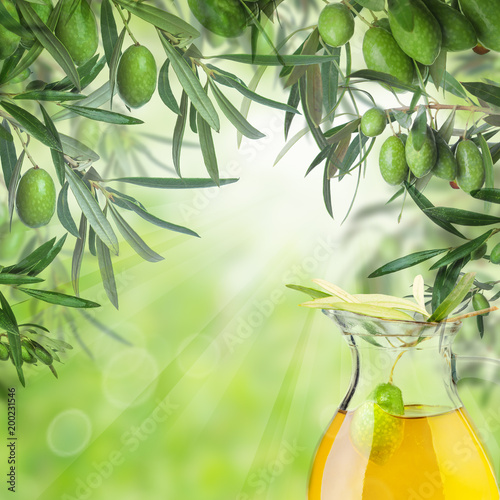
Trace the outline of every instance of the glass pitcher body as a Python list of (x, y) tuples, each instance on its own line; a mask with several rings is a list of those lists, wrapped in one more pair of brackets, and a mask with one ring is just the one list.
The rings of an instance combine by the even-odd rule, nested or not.
[(311, 472), (308, 500), (500, 500), (499, 490), (490, 462), (456, 390), (452, 342), (461, 325), (457, 323), (430, 324), (426, 323), (382, 320), (340, 311), (324, 311), (339, 327), (351, 350), (353, 362), (351, 382), (346, 395), (322, 439), (318, 448)]

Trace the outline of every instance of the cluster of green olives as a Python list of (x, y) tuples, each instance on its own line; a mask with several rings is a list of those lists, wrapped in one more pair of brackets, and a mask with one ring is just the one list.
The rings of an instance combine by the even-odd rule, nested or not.
[[(37, 342), (25, 336), (21, 341), (21, 354), (23, 363), (32, 364), (39, 362), (47, 366), (53, 365), (54, 355), (49, 350), (45, 348)], [(11, 349), (9, 343), (0, 340), (0, 361), (7, 361), (8, 359), (12, 359)]]
[[(90, 60), (97, 50), (99, 41), (98, 28), (95, 16), (86, 0), (78, 0), (75, 6), (74, 0), (63, 0), (60, 16), (54, 31), (56, 36), (64, 46), (76, 65), (80, 66)], [(156, 88), (157, 67), (152, 53), (145, 47), (136, 44), (128, 48), (123, 54), (118, 64), (117, 79), (117, 86), (120, 97), (128, 107), (137, 108), (149, 102)], [(12, 55), (20, 44), (28, 47), (34, 41), (23, 39), (0, 24), (0, 61)], [(30, 5), (43, 22), (46, 24), (53, 9), (51, 0), (43, 0), (44, 4), (34, 3)], [(28, 28), (27, 24), (21, 18), (12, 0), (0, 0), (2, 4), (11, 16)], [(29, 76), (29, 70), (24, 77)]]
[[(456, 52), (474, 48), (479, 54), (489, 50), (500, 51), (500, 0), (459, 0), (456, 7), (439, 0), (410, 0), (409, 8), (413, 15), (413, 29), (409, 31), (403, 27), (389, 7), (387, 18), (377, 19), (365, 34), (363, 41), (363, 55), (368, 69), (388, 74), (407, 84), (412, 84), (416, 78), (414, 61), (419, 63), (422, 74), (427, 73), (427, 66), (432, 65), (442, 50)], [(354, 33), (354, 18), (351, 10), (342, 3), (332, 3), (323, 8), (318, 21), (318, 30), (324, 42), (335, 47), (341, 46), (348, 42)]]
[(397, 185), (408, 179), (409, 171), (418, 179), (431, 173), (437, 177), (451, 182), (456, 181), (459, 187), (466, 193), (482, 188), (485, 178), (485, 169), (482, 155), (477, 145), (470, 139), (461, 140), (455, 147), (455, 154), (445, 140), (433, 129), (427, 127), (421, 148), (417, 150), (414, 144), (413, 133), (394, 135), (385, 140), (381, 148), (379, 158), (379, 165), (382, 176), (386, 182), (392, 185)]

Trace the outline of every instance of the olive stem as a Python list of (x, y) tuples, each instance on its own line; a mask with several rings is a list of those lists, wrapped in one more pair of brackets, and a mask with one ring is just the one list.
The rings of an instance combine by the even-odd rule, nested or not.
[[(449, 105), (437, 103), (435, 104), (427, 104), (425, 105), (427, 109), (433, 109), (437, 110), (446, 109), (451, 110), (455, 109), (458, 111), (464, 111), (481, 112), (489, 115), (498, 114), (494, 111), (492, 109), (479, 107), (475, 106), (465, 106)], [(397, 108), (389, 108), (388, 111), (396, 110), (404, 112), (406, 111), (410, 111), (410, 106), (404, 106)]]
[(355, 17), (356, 16), (369, 27), (371, 28), (372, 26), (372, 24), (359, 14), (357, 10), (347, 1), (343, 1), (342, 3), (350, 10), (354, 13)]
[(128, 20), (126, 20), (121, 9), (114, 3), (115, 6), (119, 14), (126, 29), (126, 30), (133, 41), (135, 45), (140, 45), (136, 38), (134, 36), (128, 24), (128, 22), (130, 19), (130, 15)]
[(38, 166), (32, 157), (28, 150), (28, 146), (30, 138), (29, 134), (28, 137), (28, 141), (25, 143), (20, 132), (16, 126), (13, 126), (14, 131), (15, 130), (18, 137), (22, 145), (24, 151), (26, 155), (35, 168), (39, 168)]

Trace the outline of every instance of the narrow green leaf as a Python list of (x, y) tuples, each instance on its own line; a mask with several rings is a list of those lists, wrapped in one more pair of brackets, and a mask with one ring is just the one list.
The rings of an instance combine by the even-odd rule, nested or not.
[(60, 151), (61, 150), (55, 138), (40, 120), (22, 108), (14, 104), (5, 101), (1, 101), (0, 104), (3, 108), (15, 118), (27, 133), (50, 148)]
[(432, 258), (447, 251), (447, 249), (436, 249), (434, 250), (429, 250), (416, 252), (397, 259), (386, 264), (370, 274), (367, 278), (373, 278), (378, 277), (412, 267)]
[[(106, 62), (104, 57), (99, 59), (99, 54), (96, 54), (85, 63), (77, 68), (78, 73), (82, 90), (95, 80), (105, 66)], [(44, 89), (46, 90), (59, 91), (77, 91), (71, 80), (67, 77), (65, 77), (57, 82), (47, 84)]]
[(160, 35), (161, 42), (176, 74), (184, 90), (197, 110), (204, 119), (214, 130), (219, 131), (220, 127), (219, 119), (216, 111), (206, 92), (202, 86), (200, 81), (186, 61), (163, 35)]
[(408, 129), (412, 126), (412, 122), (410, 114), (408, 113), (397, 110), (392, 110), (391, 113), (397, 121), (403, 128)]
[(87, 231), (87, 220), (83, 212), (81, 215), (79, 227), (79, 236), (76, 241), (72, 257), (72, 263), (71, 274), (73, 289), (76, 295), (79, 296), (79, 279), (81, 267), (82, 262), (84, 253)]
[(123, 237), (140, 257), (149, 262), (158, 262), (165, 259), (163, 257), (151, 249), (137, 233), (127, 222), (115, 208), (111, 204), (110, 206), (111, 213), (118, 228)]
[(320, 66), (316, 64), (308, 67), (306, 73), (306, 94), (307, 106), (311, 114), (311, 117), (316, 126), (320, 125), (323, 115), (323, 92), (321, 74)]
[(321, 64), (333, 60), (336, 56), (328, 55), (283, 55), (279, 58), (275, 55), (256, 55), (254, 59), (253, 59), (251, 54), (221, 54), (214, 56), (206, 57), (206, 59), (212, 59), (217, 58), (236, 62), (244, 64), (263, 66), (294, 66), (316, 64)]
[(94, 257), (97, 256), (96, 244), (96, 236), (95, 232), (92, 227), (91, 225), (89, 228), (88, 241), (88, 245), (90, 253), (91, 253)]
[(446, 281), (447, 270), (447, 266), (444, 266), (440, 268), (439, 267), (433, 286), (431, 302), (432, 312), (434, 312), (441, 303), (444, 297), (448, 295), (447, 293), (443, 293), (443, 289), (445, 285)]
[[(13, 140), (14, 140), (12, 135), (5, 127), (0, 125), (0, 140), (8, 142), (13, 142)], [(6, 120), (5, 123), (7, 123)]]
[(126, 32), (126, 28), (124, 27), (121, 32), (113, 48), (109, 65), (109, 72), (110, 94), (110, 109), (112, 109), (113, 102), (113, 98), (115, 93), (117, 73), (118, 69), (119, 62), (122, 54), (122, 48)]
[(486, 102), (495, 106), (500, 106), (500, 87), (480, 82), (462, 82), (462, 84), (468, 92), (482, 100)]
[(299, 81), (299, 91), (302, 104), (303, 108), (304, 116), (309, 127), (310, 131), (314, 138), (318, 146), (321, 150), (325, 148), (328, 143), (325, 136), (322, 131), (320, 127), (315, 123), (311, 115), (311, 113), (308, 107), (307, 98), (306, 80), (303, 76)]
[(169, 59), (166, 59), (159, 71), (158, 80), (158, 92), (164, 104), (176, 114), (181, 114), (179, 106), (171, 89), (168, 72), (170, 63)]
[(450, 252), (433, 265), (430, 269), (433, 270), (452, 263), (464, 257), (469, 256), (474, 250), (478, 248), (484, 243), (485, 243), (495, 230), (490, 230), (485, 233), (479, 237), (467, 243), (456, 248)]
[(429, 71), (432, 77), (432, 80), (435, 86), (436, 90), (440, 90), (439, 89), (442, 85), (446, 70), (447, 55), (447, 51), (443, 48), (442, 48), (438, 56), (434, 62), (429, 68)]
[(24, 387), (25, 383), (22, 367), (23, 359), (22, 361), (20, 335), (16, 318), (8, 302), (2, 293), (0, 291), (0, 304), (2, 308), (0, 312), (0, 326), (6, 330), (10, 348), (11, 354), (19, 379)]
[[(300, 52), (301, 55), (314, 55), (318, 51), (319, 37), (319, 32), (316, 27), (311, 33), (304, 43)], [(310, 66), (305, 65), (294, 66), (285, 84), (285, 88), (289, 87), (296, 84), (300, 78), (306, 74), (306, 72)], [(324, 64), (330, 64), (330, 62)]]
[(314, 299), (318, 298), (322, 298), (330, 296), (330, 295), (322, 291), (310, 288), (292, 284), (287, 284), (286, 287), (291, 289), (305, 293), (310, 296)]
[(186, 93), (183, 89), (180, 104), (180, 112), (177, 117), (172, 140), (172, 156), (174, 167), (178, 176), (181, 177), (181, 171), (180, 164), (182, 145), (184, 135), (187, 121), (188, 105), (188, 98)]
[(266, 136), (250, 124), (242, 114), (238, 111), (213, 82), (212, 79), (208, 79), (215, 98), (221, 110), (228, 120), (232, 123), (235, 128), (245, 136), (251, 139), (259, 139)]
[(454, 108), (440, 128), (437, 134), (447, 143), (449, 143), (453, 133), (455, 121), (456, 113), (456, 108)]
[(420, 106), (418, 110), (417, 115), (414, 120), (411, 131), (413, 143), (414, 147), (416, 151), (420, 151), (427, 135), (427, 123), (426, 106)]
[(133, 211), (146, 221), (159, 227), (173, 231), (197, 237), (200, 237), (197, 233), (185, 227), (173, 224), (165, 221), (148, 212), (145, 208), (129, 200), (116, 196), (113, 199), (113, 203), (122, 208)]
[(45, 280), (33, 276), (14, 274), (4, 273), (0, 273), (0, 284), (5, 285), (13, 285), (32, 284), (42, 282)]
[(247, 98), (253, 101), (271, 108), (282, 110), (294, 114), (300, 114), (296, 107), (269, 99), (260, 95), (249, 89), (245, 83), (236, 76), (212, 65), (209, 64), (206, 66), (214, 72), (212, 76), (216, 82), (228, 87), (234, 88), (234, 89)]
[[(14, 172), (17, 161), (17, 156), (14, 142), (4, 138), (0, 137), (0, 160), (1, 162), (3, 175), (6, 186), (9, 186), (13, 172)], [(12, 137), (8, 123), (5, 119), (0, 126), (1, 129), (6, 131), (6, 133)]]
[(25, 150), (23, 150), (20, 155), (18, 159), (15, 167), (11, 177), (10, 183), (8, 187), (8, 200), (9, 220), (11, 223), (14, 211), (17, 188), (21, 177), (21, 171), (25, 156)]
[(94, 302), (89, 300), (74, 296), (64, 294), (52, 291), (30, 289), (22, 287), (18, 287), (17, 289), (34, 298), (49, 303), (59, 305), (66, 307), (81, 308), (91, 308), (100, 307), (100, 304)]
[(133, 0), (116, 0), (116, 2), (134, 15), (157, 27), (158, 28), (176, 36), (181, 36), (185, 38), (196, 38), (199, 36), (199, 32), (189, 24), (178, 17), (169, 13), (162, 9), (157, 8), (142, 2), (137, 2)]
[(80, 100), (87, 97), (84, 95), (66, 92), (55, 91), (51, 90), (43, 90), (41, 91), (31, 91), (19, 94), (14, 97), (15, 100), (26, 100), (49, 101), (58, 102)]
[(74, 63), (66, 48), (49, 29), (38, 16), (29, 3), (24, 0), (16, 0), (16, 4), (20, 10), (24, 19), (33, 32), (35, 36), (41, 44), (50, 54), (63, 70), (70, 79), (79, 92), (80, 90), (80, 79)]
[(331, 123), (333, 123), (335, 115), (335, 110), (338, 100), (339, 70), (341, 47), (333, 48), (334, 61), (323, 63), (321, 66), (323, 93), (323, 104), (326, 115)]
[[(120, 177), (122, 178), (108, 179), (107, 182), (114, 181), (123, 182), (149, 188), (168, 189), (180, 189), (203, 188), (212, 187), (216, 185), (212, 179), (185, 178), (181, 179), (174, 178), (150, 177)], [(220, 179), (220, 186), (231, 184), (238, 181), (240, 179), (232, 178), (227, 179)]]
[(96, 234), (96, 250), (102, 282), (106, 293), (110, 301), (117, 310), (119, 308), (118, 301), (118, 295), (114, 273), (110, 253), (108, 248), (102, 241)]
[(442, 221), (425, 212), (424, 210), (429, 208), (433, 208), (434, 206), (421, 192), (416, 189), (416, 187), (405, 182), (405, 187), (407, 191), (410, 195), (416, 204), (432, 222), (454, 235), (464, 239), (468, 239), (464, 235), (457, 230), (454, 226), (447, 222)]
[(27, 274), (33, 268), (42, 260), (45, 259), (50, 252), (57, 238), (53, 238), (41, 245), (15, 265), (6, 267), (3, 268), (2, 273), (19, 274)]
[(59, 134), (52, 120), (47, 112), (44, 107), (40, 105), (45, 124), (47, 128), (54, 138), (58, 145), (58, 150), (51, 148), (51, 155), (58, 179), (61, 185), (63, 185), (65, 181), (65, 167), (64, 156), (62, 152), (63, 148), (60, 139)]
[(102, 0), (101, 3), (100, 18), (101, 34), (106, 60), (109, 66), (111, 66), (111, 60), (114, 48), (118, 39), (118, 34), (116, 24), (113, 13), (113, 9), (110, 0)]
[(29, 272), (29, 276), (36, 276), (48, 267), (54, 260), (63, 248), (65, 242), (67, 237), (67, 233), (62, 237), (54, 244), (45, 257), (40, 260), (35, 266), (33, 266)]
[[(297, 108), (300, 102), (300, 95), (298, 85), (297, 83), (290, 88), (290, 92), (289, 97), (287, 104), (293, 108)], [(294, 113), (287, 111), (285, 117), (284, 128), (285, 142), (288, 138), (288, 134), (293, 120), (297, 113)]]
[(470, 193), (472, 197), (489, 202), (497, 204), (500, 204), (500, 189), (496, 188), (483, 188), (478, 190), (475, 190)]
[(72, 158), (78, 161), (90, 161), (95, 162), (100, 159), (99, 155), (92, 150), (88, 147), (79, 141), (69, 136), (60, 133), (59, 136), (62, 146), (64, 154), (66, 154)]
[(323, 200), (325, 204), (327, 211), (332, 218), (334, 218), (331, 194), (331, 180), (329, 177), (329, 164), (328, 160), (324, 168), (323, 181)]
[(191, 102), (191, 104), (189, 107), (189, 123), (191, 131), (195, 134), (199, 133), (198, 132), (197, 127), (197, 111)]
[[(485, 188), (488, 189), (494, 188), (495, 179), (494, 178), (494, 171), (493, 169), (494, 165), (492, 157), (491, 152), (485, 138), (482, 134), (478, 134), (479, 144), (481, 148), (484, 168), (485, 172)], [(489, 205), (487, 202), (485, 209), (489, 210)]]
[(116, 254), (118, 254), (118, 242), (115, 234), (112, 228), (94, 197), (83, 181), (79, 178), (69, 166), (66, 166), (66, 177), (69, 183), (71, 189), (79, 205), (86, 217), (89, 223), (94, 229), (99, 238)]
[(211, 179), (220, 187), (219, 178), (219, 174), (216, 154), (213, 140), (210, 126), (199, 113), (197, 116), (197, 124), (201, 150), (205, 165)]
[(442, 84), (443, 89), (458, 97), (468, 100), (467, 93), (462, 85), (451, 74), (446, 71), (444, 76), (444, 80)]
[(132, 125), (145, 123), (142, 120), (115, 112), (100, 109), (80, 106), (66, 105), (62, 105), (63, 107), (72, 111), (77, 114), (93, 120), (122, 125)]
[(350, 74), (348, 78), (360, 78), (364, 80), (373, 81), (388, 85), (395, 88), (399, 88), (403, 90), (407, 90), (411, 92), (418, 92), (418, 87), (404, 83), (394, 77), (390, 75), (385, 73), (366, 69), (368, 70), (360, 70)]
[(443, 207), (433, 207), (435, 208), (424, 209), (424, 213), (428, 214), (437, 219), (454, 224), (466, 226), (482, 226), (500, 223), (500, 217), (497, 217), (485, 214), (459, 209)]
[(451, 314), (460, 304), (465, 297), (469, 292), (474, 282), (475, 277), (475, 273), (467, 273), (462, 278), (458, 284), (446, 298), (442, 302), (428, 319), (427, 322), (438, 322), (443, 320)]

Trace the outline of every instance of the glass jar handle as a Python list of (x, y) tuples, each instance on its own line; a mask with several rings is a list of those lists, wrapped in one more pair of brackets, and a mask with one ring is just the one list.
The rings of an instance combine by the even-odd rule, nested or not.
[(452, 372), (455, 383), (458, 383), (458, 381), (470, 378), (477, 379), (500, 385), (500, 359), (486, 357), (476, 356), (453, 355), (452, 362)]

